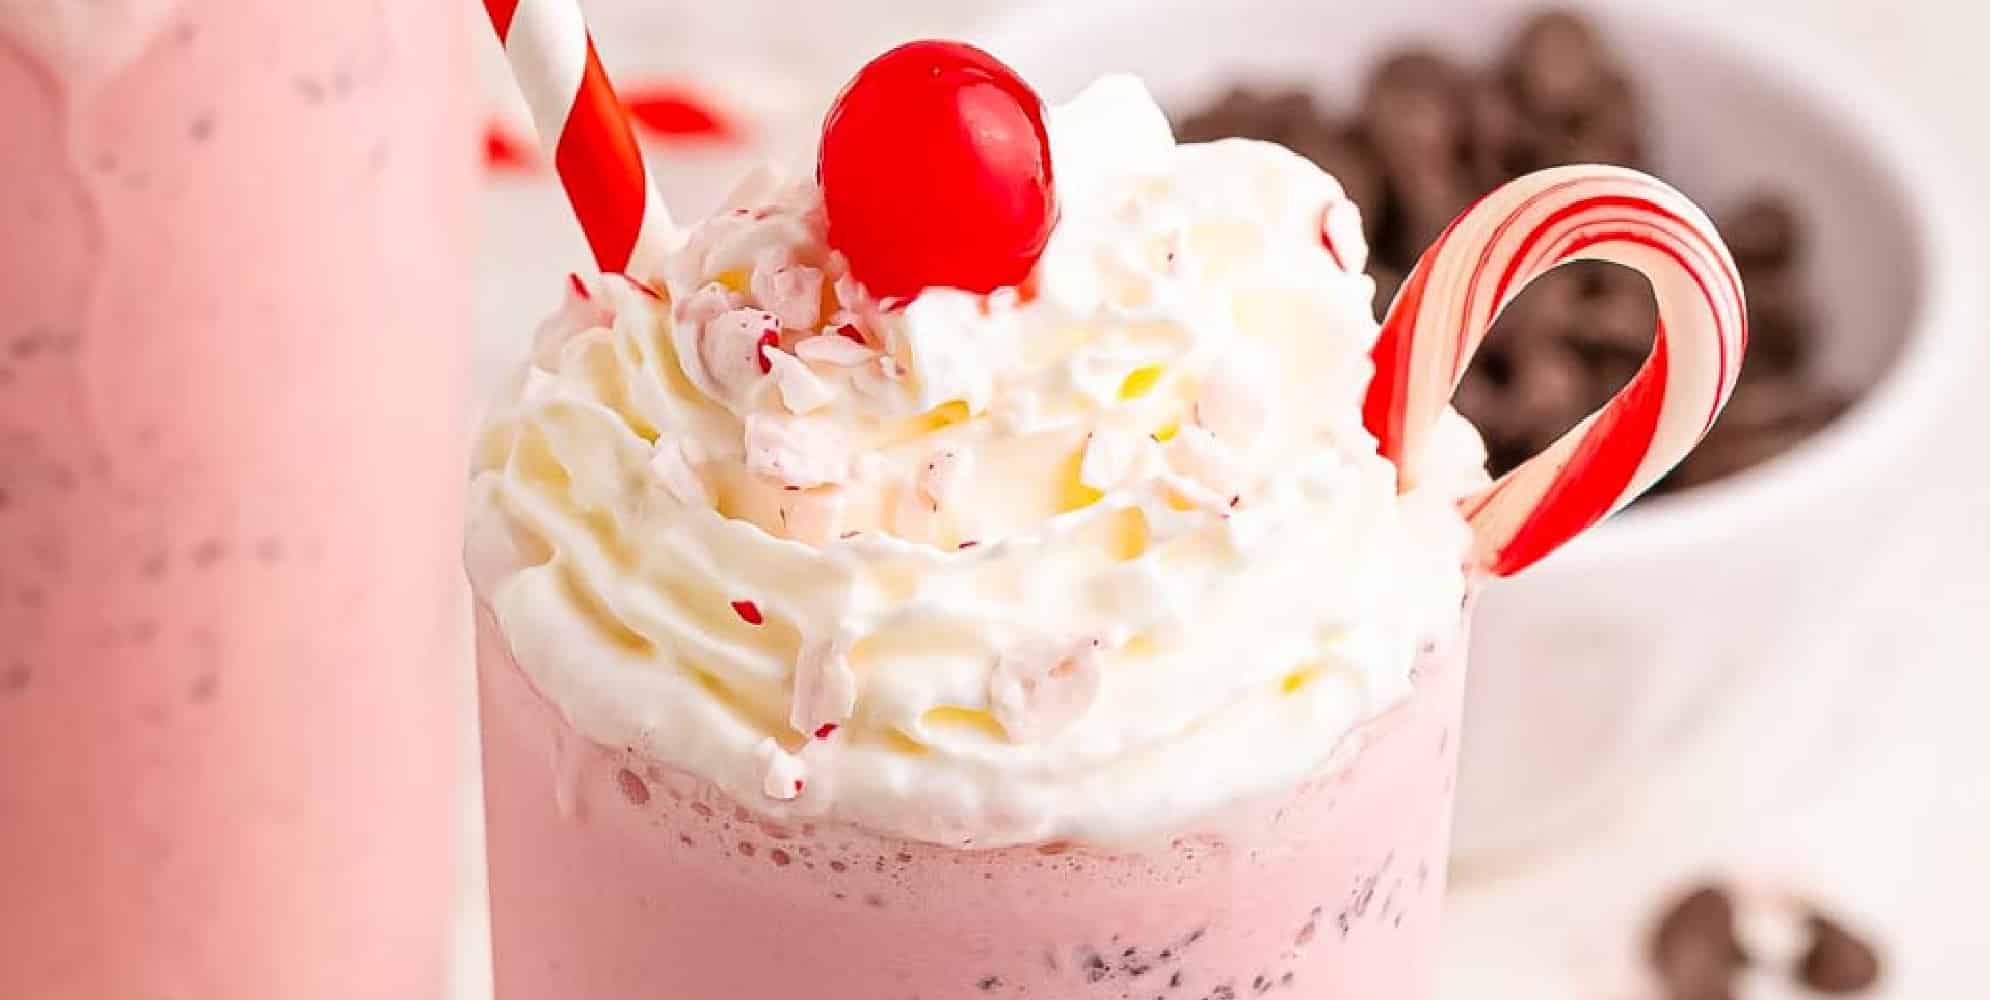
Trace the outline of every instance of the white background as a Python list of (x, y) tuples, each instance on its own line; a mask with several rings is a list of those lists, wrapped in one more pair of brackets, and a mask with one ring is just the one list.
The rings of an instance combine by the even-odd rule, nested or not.
[[(1651, 793), (1650, 804), (1547, 862), (1500, 872), (1462, 872), (1449, 917), (1444, 979), (1446, 1000), (1638, 1000), (1634, 953), (1655, 897), (1678, 880), (1714, 870), (1791, 882), (1822, 897), (1884, 938), (1892, 962), (1880, 1000), (1984, 996), (1982, 913), (1990, 902), (1990, 658), (1975, 635), (1990, 622), (1990, 457), (1981, 412), (1955, 415), (1944, 451), (1951, 459), (1928, 484), (1899, 484), (1916, 497), (1893, 527), (1964, 525), (1935, 559), (1899, 561), (1891, 572), (1904, 639), (1888, 666), (1904, 683), (1846, 713), (1841, 723), (1860, 746), (1858, 754), (1821, 753), (1808, 773), (1792, 776), (1771, 822), (1737, 830), (1695, 802), (1720, 798), (1719, 753), (1746, 754), (1746, 746), (1714, 748), (1709, 765), (1680, 771)], [(916, 5), (888, 0), (728, 0), (597, 0), (587, 5), (611, 67), (638, 43), (645, 68), (663, 67), (742, 99), (757, 111), (763, 141), (788, 154), (807, 148), (809, 120), (862, 57), (911, 36), (969, 33), (978, 19), (1007, 6), (994, 0), (932, 0)], [(1990, 56), (1990, 5), (1970, 0), (1753, 0), (1735, 5), (1831, 41), (1921, 113), (1973, 178), (1974, 200), (1955, 211), (1990, 224)], [(519, 355), (525, 334), (558, 287), (552, 280), (539, 292), (487, 293), (480, 305), (479, 375), (486, 383)], [(739, 163), (732, 155), (686, 153), (673, 197), (682, 215), (705, 207)], [(485, 270), (515, 250), (521, 234), (547, 231), (547, 210), (494, 194)], [(474, 880), (467, 897), (458, 997), (475, 1000), (489, 991)], [(1782, 995), (1765, 983), (1742, 1000)], [(578, 239), (563, 251), (580, 264)]]

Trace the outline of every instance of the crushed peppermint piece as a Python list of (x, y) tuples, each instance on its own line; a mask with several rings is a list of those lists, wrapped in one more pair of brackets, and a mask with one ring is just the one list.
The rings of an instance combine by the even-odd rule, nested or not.
[(1050, 740), (1089, 711), (1098, 694), (1101, 678), (1101, 664), (1096, 640), (1080, 639), (1066, 641), (1032, 640), (1007, 650), (1000, 656), (990, 676), (989, 697), (992, 713), (1012, 739), (1027, 743)]
[(746, 464), (752, 472), (786, 487), (801, 490), (843, 483), (849, 476), (853, 450), (842, 427), (825, 419), (762, 414), (752, 414), (745, 421)]
[(842, 335), (838, 334), (822, 334), (804, 339), (796, 345), (795, 354), (804, 361), (840, 368), (855, 368), (869, 363), (879, 355), (864, 343), (860, 336), (855, 338)]
[(855, 369), (851, 385), (860, 393), (874, 399), (888, 398), (892, 393), (903, 387), (906, 371), (902, 363), (888, 355), (877, 357), (875, 364), (866, 364)]
[(736, 600), (731, 602), (731, 607), (742, 620), (751, 625), (758, 626), (764, 624), (764, 618), (756, 603), (750, 600)]
[(705, 285), (677, 303), (673, 317), (675, 322), (690, 328), (701, 328), (710, 321), (727, 312), (741, 308), (745, 305), (744, 297), (721, 284), (714, 282)]
[(842, 641), (817, 639), (804, 643), (795, 666), (790, 723), (797, 732), (813, 733), (830, 724), (840, 725), (848, 720), (855, 710), (858, 683), (849, 663), (847, 646)]
[(771, 345), (763, 349), (762, 356), (772, 373), (784, 407), (794, 414), (805, 414), (821, 408), (834, 399), (834, 390), (798, 358)]
[(823, 487), (812, 490), (792, 492), (782, 498), (780, 516), (785, 536), (794, 540), (818, 546), (825, 545), (839, 536), (847, 503), (844, 491), (836, 487)]
[(756, 753), (765, 767), (764, 792), (769, 798), (786, 801), (796, 798), (805, 786), (806, 763), (799, 756), (787, 752), (772, 736), (762, 740), (756, 747)]
[[(857, 303), (867, 301), (869, 297), (862, 285), (853, 275), (845, 270), (834, 278), (832, 286), (837, 301), (847, 308)], [(838, 262), (842, 260), (839, 252), (831, 261), (832, 272), (836, 269)], [(847, 269), (847, 261), (841, 264)]]
[(820, 270), (795, 263), (792, 249), (785, 247), (774, 247), (762, 252), (750, 277), (750, 289), (759, 306), (776, 316), (784, 328), (808, 331), (819, 324), (824, 276)]
[(779, 341), (779, 322), (772, 314), (759, 309), (739, 308), (722, 313), (704, 324), (699, 346), (699, 356), (712, 380), (724, 391), (737, 397), (772, 369), (766, 350)]
[(840, 727), (834, 723), (826, 723), (817, 728), (813, 734), (814, 738), (820, 740), (825, 740), (831, 737)]

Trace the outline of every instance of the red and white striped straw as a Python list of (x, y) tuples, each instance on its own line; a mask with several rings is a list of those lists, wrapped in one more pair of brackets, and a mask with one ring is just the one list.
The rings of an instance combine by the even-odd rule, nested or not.
[(1747, 339), (1743, 291), (1731, 256), (1706, 215), (1677, 191), (1649, 176), (1619, 167), (1577, 166), (1541, 171), (1502, 187), (1460, 216), (1419, 261), (1392, 306), (1373, 354), (1377, 370), (1364, 407), (1365, 423), (1406, 478), (1414, 475), (1420, 449), (1498, 313), (1532, 280), (1564, 262), (1585, 259), (1609, 261), (1636, 269), (1651, 282), (1658, 304), (1659, 324), (1652, 353), (1635, 377), (1609, 402), (1538, 454), (1463, 504), (1477, 540), (1476, 560), (1486, 571), (1503, 576), (1520, 571), (1640, 495), (1680, 461), (1704, 436), (1734, 389)]
[(627, 113), (605, 73), (576, 0), (485, 0), (487, 11), (533, 117), (542, 146), (554, 164), (599, 267), (605, 272), (645, 275), (655, 271), (656, 255), (674, 238), (669, 216), (649, 177)]

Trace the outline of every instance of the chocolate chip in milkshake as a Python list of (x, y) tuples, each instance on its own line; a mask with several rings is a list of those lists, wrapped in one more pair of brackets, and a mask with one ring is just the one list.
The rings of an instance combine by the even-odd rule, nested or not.
[(189, 686), (187, 694), (188, 700), (196, 704), (203, 704), (213, 701), (219, 689), (219, 675), (210, 670), (198, 674)]
[(202, 569), (211, 568), (228, 555), (228, 544), (226, 540), (217, 537), (206, 539), (195, 545), (191, 551), (191, 557), (195, 566)]

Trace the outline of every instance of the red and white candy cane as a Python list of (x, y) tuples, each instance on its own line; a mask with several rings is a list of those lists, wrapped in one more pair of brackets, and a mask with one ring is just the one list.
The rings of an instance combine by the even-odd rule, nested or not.
[(1747, 337), (1743, 291), (1730, 254), (1705, 214), (1670, 186), (1634, 170), (1576, 165), (1543, 171), (1505, 185), (1462, 214), (1420, 259), (1392, 306), (1373, 354), (1377, 370), (1364, 409), (1365, 423), (1406, 480), (1413, 479), (1423, 444), (1496, 316), (1533, 279), (1566, 262), (1591, 258), (1625, 265), (1645, 274), (1657, 297), (1659, 324), (1652, 353), (1634, 378), (1609, 402), (1538, 454), (1462, 504), (1476, 537), (1475, 559), (1484, 570), (1502, 577), (1522, 570), (1640, 495), (1682, 459), (1703, 437), (1735, 388)]
[(543, 148), (552, 160), (599, 267), (605, 272), (647, 274), (655, 269), (654, 255), (672, 239), (669, 215), (651, 183), (625, 109), (605, 73), (576, 0), (485, 0), (487, 11), (533, 117)]

